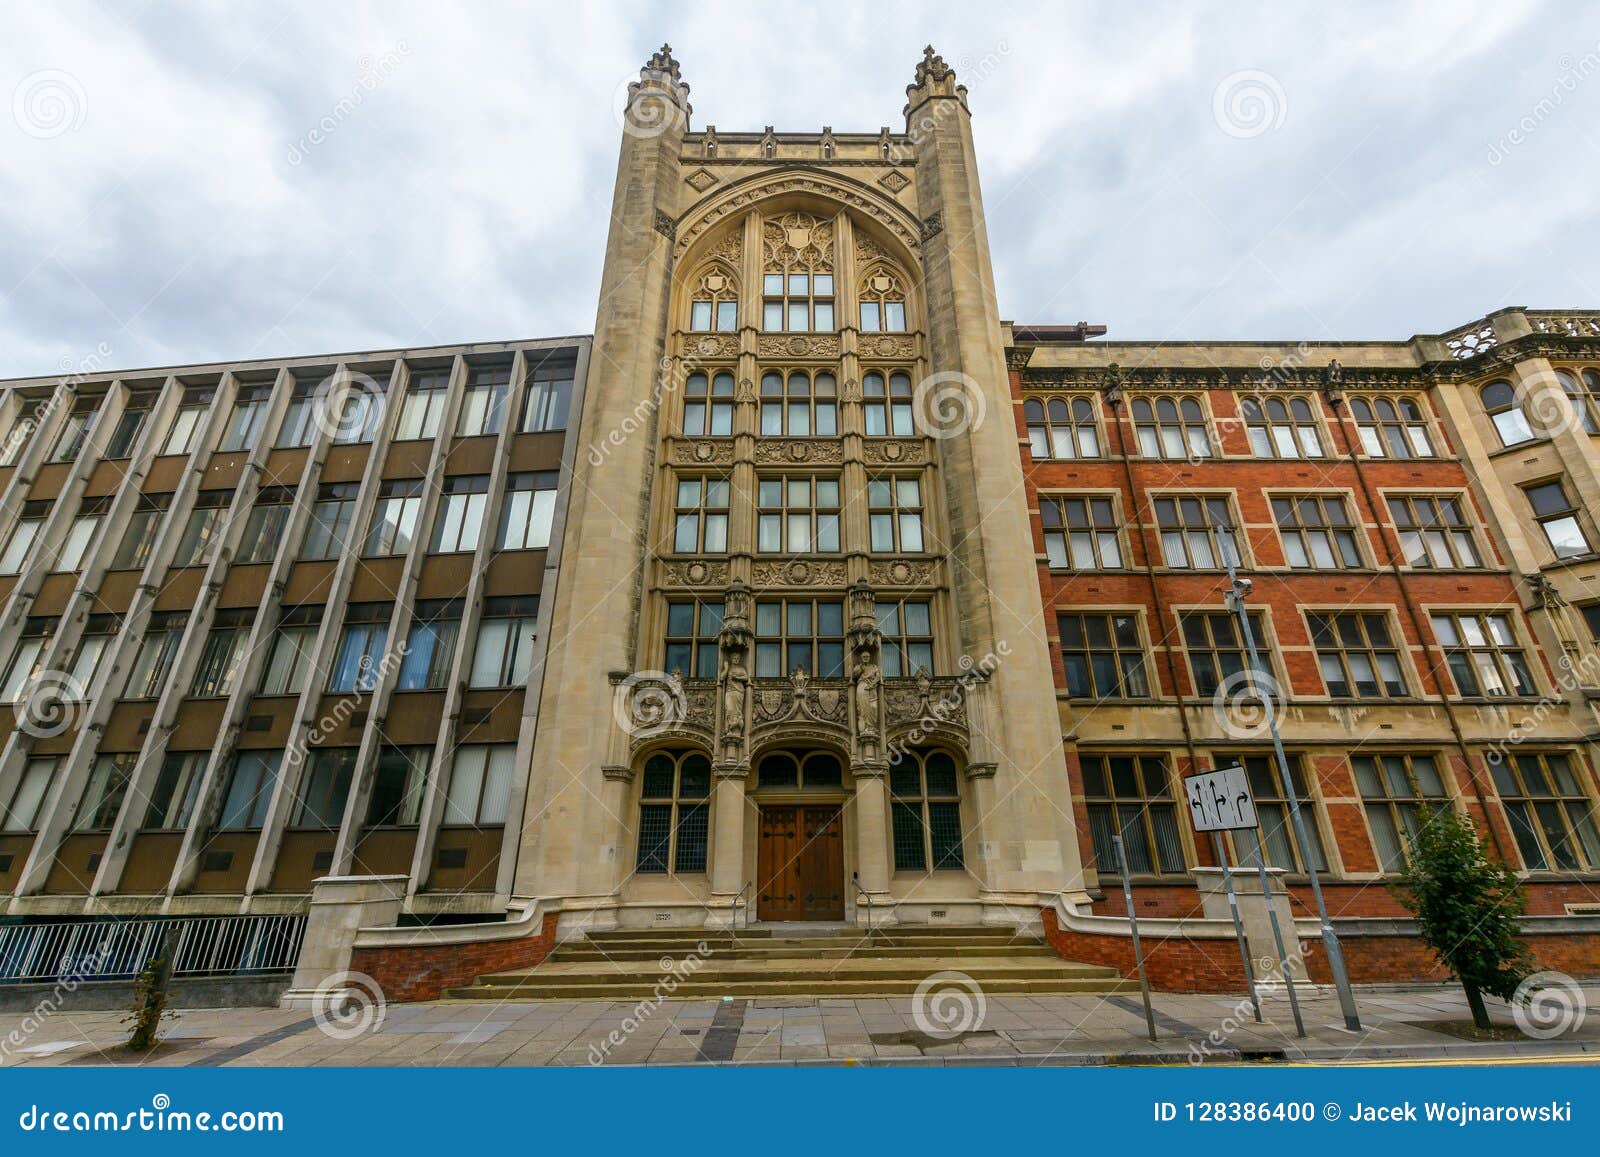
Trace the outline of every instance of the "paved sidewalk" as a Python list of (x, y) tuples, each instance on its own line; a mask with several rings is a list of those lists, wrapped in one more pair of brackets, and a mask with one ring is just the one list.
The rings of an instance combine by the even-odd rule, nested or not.
[[(140, 1064), (154, 1066), (494, 1066), (686, 1064), (1098, 1064), (1252, 1060), (1341, 1062), (1436, 1058), (1464, 1059), (1566, 1057), (1577, 1063), (1600, 1063), (1600, 985), (1585, 990), (1588, 1013), (1581, 1027), (1555, 1038), (1472, 1042), (1438, 1029), (1439, 1024), (1471, 1020), (1459, 987), (1360, 990), (1363, 1031), (1347, 1033), (1331, 991), (1301, 992), (1308, 1039), (1296, 1040), (1287, 1000), (1280, 995), (1264, 1001), (1265, 1024), (1255, 1024), (1245, 998), (1156, 994), (1158, 1040), (1148, 1040), (1139, 996), (992, 996), (942, 1008), (964, 1032), (949, 1037), (910, 999), (761, 999), (628, 1004), (595, 1002), (489, 1003), (473, 1001), (391, 1005), (378, 1023), (322, 1024), (307, 1011), (267, 1009), (190, 1010), (177, 1013), (164, 1032), (165, 1044), (153, 1055), (134, 1059), (118, 1050), (128, 1031), (119, 1012), (57, 1012), (36, 1018), (0, 1013), (0, 1065)], [(1495, 1021), (1511, 1027), (1511, 1010), (1492, 1001)]]

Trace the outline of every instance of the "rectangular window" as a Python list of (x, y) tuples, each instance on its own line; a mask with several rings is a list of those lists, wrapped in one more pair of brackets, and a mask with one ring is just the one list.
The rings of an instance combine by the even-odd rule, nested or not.
[(84, 513), (75, 518), (68, 530), (60, 550), (57, 554), (53, 570), (58, 573), (75, 572), (81, 568), (92, 544), (97, 538), (103, 517), (98, 513)]
[(447, 402), (450, 369), (417, 370), (412, 373), (404, 397), (395, 436), (396, 441), (434, 439), (438, 432)]
[(275, 789), (283, 757), (282, 751), (245, 751), (238, 754), (218, 822), (218, 830), (252, 830), (264, 827), (272, 795)]
[(0, 689), (0, 702), (15, 702), (22, 698), (29, 682), (40, 668), (41, 657), (60, 621), (54, 618), (37, 617), (26, 620), (17, 643), (11, 654)]
[(1357, 544), (1355, 527), (1351, 523), (1344, 498), (1336, 495), (1273, 496), (1271, 503), (1287, 563), (1291, 568), (1332, 570), (1358, 568), (1364, 564)]
[(25, 517), (17, 523), (3, 553), (0, 553), (0, 574), (19, 574), (35, 541), (44, 525), (43, 517)]
[(153, 547), (172, 497), (170, 494), (141, 494), (123, 537), (110, 563), (110, 570), (142, 570), (148, 562)]
[(324, 608), (316, 603), (287, 607), (272, 635), (259, 693), (263, 695), (298, 695), (303, 691), (312, 662)]
[(429, 548), (431, 553), (470, 553), (475, 551), (480, 541), (488, 500), (489, 475), (470, 475), (444, 478), (435, 518), (433, 538)]
[(827, 600), (785, 599), (757, 601), (755, 609), (755, 676), (761, 678), (783, 677), (801, 668), (815, 677), (841, 678), (844, 673), (844, 615), (842, 602)]
[(268, 416), (272, 389), (271, 384), (239, 385), (233, 407), (218, 449), (223, 452), (247, 451), (255, 448)]
[(131, 700), (157, 700), (165, 688), (187, 624), (187, 612), (174, 612), (160, 612), (152, 614), (130, 670), (122, 697)]
[(1108, 497), (1073, 496), (1055, 497), (1040, 496), (1039, 507), (1048, 564), (1051, 568), (1080, 570), (1121, 569), (1124, 565), (1112, 499)]
[(38, 758), (29, 760), (24, 766), (16, 789), (0, 814), (0, 832), (13, 833), (36, 832), (45, 797), (59, 761), (53, 758)]
[(215, 555), (226, 532), (228, 507), (233, 497), (233, 491), (203, 491), (198, 494), (178, 544), (172, 565), (176, 568), (208, 565)]
[(1315, 813), (1315, 805), (1310, 796), (1299, 757), (1291, 754), (1287, 760), (1309, 847), (1302, 848), (1295, 832), (1281, 776), (1275, 760), (1269, 756), (1218, 757), (1217, 767), (1239, 765), (1245, 768), (1250, 783), (1260, 825), (1259, 830), (1241, 829), (1233, 833), (1239, 863), (1253, 862), (1258, 852), (1258, 840), (1265, 846), (1267, 866), (1293, 872), (1305, 872), (1307, 856), (1317, 871), (1326, 871), (1326, 862)]
[(156, 399), (155, 391), (141, 391), (129, 394), (123, 410), (107, 443), (104, 457), (109, 460), (121, 460), (131, 457), (136, 442), (147, 421)]
[(871, 371), (864, 376), (862, 389), (865, 435), (875, 437), (888, 436), (905, 437), (914, 436), (913, 391), (910, 376), (903, 372), (889, 373), (886, 384), (884, 374)]
[(407, 634), (406, 651), (396, 685), (398, 690), (415, 690), (442, 689), (447, 685), (455, 654), (463, 606), (461, 600), (431, 600), (418, 603), (415, 617)]
[(1408, 691), (1401, 671), (1399, 654), (1384, 613), (1311, 613), (1307, 616), (1312, 642), (1317, 651), (1319, 666), (1329, 695), (1336, 698), (1375, 698), (1404, 696)]
[(1236, 541), (1231, 529), (1232, 522), (1227, 499), (1218, 497), (1155, 498), (1155, 505), (1165, 565), (1170, 568), (1205, 570), (1225, 568), (1230, 557), (1237, 562), (1240, 558)]
[(926, 550), (923, 537), (923, 515), (920, 482), (916, 477), (870, 479), (867, 484), (869, 515), (870, 549), (878, 553), (921, 553)]
[(72, 823), (72, 830), (76, 832), (108, 831), (112, 829), (138, 762), (138, 753), (121, 753), (113, 755), (102, 755), (97, 758), (85, 787)]
[(501, 825), (506, 822), (516, 762), (516, 747), (512, 744), (468, 745), (457, 749), (453, 763), (443, 819), (443, 825), (479, 827)]
[(1600, 838), (1593, 806), (1567, 754), (1553, 753), (1520, 753), (1491, 763), (1492, 774), (1526, 868), (1531, 871), (1594, 871), (1600, 868)]
[(732, 434), (735, 389), (733, 374), (720, 371), (709, 378), (706, 373), (696, 372), (685, 379), (683, 431), (686, 436), (700, 437), (705, 436), (724, 437)]
[(397, 479), (382, 483), (363, 548), (363, 554), (368, 557), (402, 555), (410, 553), (415, 536), (421, 508), (424, 483), (422, 479)]
[(1096, 870), (1105, 878), (1114, 878), (1120, 871), (1113, 837), (1121, 835), (1129, 872), (1137, 875), (1182, 874), (1187, 868), (1167, 762), (1162, 756), (1086, 756), (1080, 760)]
[(338, 445), (367, 444), (375, 439), (387, 401), (386, 395), (389, 379), (389, 374), (383, 374), (381, 382), (372, 379), (369, 388), (364, 388), (368, 383), (359, 381), (347, 384), (340, 405), (339, 418), (335, 425), (332, 441)]
[(190, 692), (191, 697), (224, 697), (231, 693), (239, 668), (244, 658), (255, 614), (253, 607), (217, 612), (212, 630), (208, 634)]
[(87, 700), (102, 661), (122, 628), (122, 620), (117, 614), (94, 614), (88, 618), (69, 669), (70, 684), (62, 690), (64, 700), (76, 695), (79, 701)]
[(1304, 397), (1284, 398), (1270, 397), (1263, 401), (1255, 397), (1246, 397), (1240, 405), (1252, 451), (1257, 457), (1286, 459), (1323, 457), (1323, 452), (1320, 430), (1310, 400)]
[(317, 432), (315, 412), (320, 400), (316, 397), (316, 383), (307, 381), (293, 386), (289, 403), (280, 427), (276, 447), (281, 449), (309, 447), (315, 439)]
[(701, 601), (669, 602), (663, 666), (667, 672), (677, 672), (685, 678), (711, 679), (717, 676), (718, 650), (718, 636), (722, 626), (724, 606), (721, 601)]
[(758, 481), (758, 551), (765, 553), (803, 554), (808, 553), (837, 553), (840, 549), (839, 520), (840, 498), (838, 477), (785, 476), (776, 478), (763, 478)]
[(386, 603), (351, 604), (347, 609), (342, 632), (327, 689), (331, 692), (371, 692), (376, 687), (386, 650), (391, 606)]
[(467, 384), (457, 422), (456, 434), (463, 437), (497, 435), (503, 427), (506, 400), (509, 390), (511, 365), (491, 365), (469, 366)]
[(160, 451), (162, 456), (185, 455), (191, 453), (202, 428), (214, 396), (214, 391), (208, 388), (192, 388), (184, 391), (179, 409), (175, 414)]
[(525, 394), (521, 427), (522, 433), (534, 433), (567, 429), (575, 376), (575, 362), (569, 353), (548, 358), (537, 365), (530, 365), (525, 380)]
[(379, 750), (366, 819), (366, 827), (414, 826), (418, 823), (422, 799), (433, 750), (427, 746), (398, 747), (385, 745)]
[(78, 401), (67, 417), (59, 434), (50, 461), (60, 463), (71, 463), (76, 461), (87, 439), (96, 414), (95, 409), (103, 399), (96, 397)]
[(1592, 550), (1576, 509), (1565, 492), (1564, 484), (1560, 480), (1524, 487), (1524, 492), (1550, 546), (1557, 558), (1572, 558), (1591, 554)]
[(934, 674), (933, 646), (930, 605), (927, 601), (909, 600), (898, 602), (877, 602), (876, 607), (877, 622), (882, 636), (881, 665), (885, 677), (912, 677), (923, 671)]
[(1517, 641), (1509, 613), (1437, 613), (1430, 615), (1435, 635), (1445, 651), (1448, 665), (1460, 695), (1471, 698), (1485, 697), (1532, 696), (1537, 693), (1525, 655)]
[(268, 563), (274, 561), (285, 540), (293, 508), (295, 491), (287, 486), (261, 490), (247, 518), (235, 559), (240, 564)]
[(164, 759), (140, 827), (147, 830), (182, 831), (188, 827), (209, 757), (209, 752), (169, 753)]
[(1409, 845), (1423, 824), (1448, 806), (1446, 791), (1434, 758), (1430, 755), (1395, 754), (1380, 756), (1352, 756), (1351, 767), (1362, 797), (1380, 868), (1383, 873), (1400, 873), (1407, 867)]
[(820, 372), (812, 375), (802, 371), (791, 371), (787, 377), (775, 371), (763, 375), (760, 388), (760, 433), (765, 436), (837, 436), (837, 379), (832, 373)]
[(290, 827), (306, 830), (336, 830), (341, 827), (347, 798), (358, 754), (357, 748), (325, 748), (312, 751)]
[(470, 687), (481, 688), (524, 685), (528, 679), (537, 638), (538, 595), (519, 598), (496, 598), (486, 600), (483, 618), (479, 626), (469, 681)]
[[(1224, 612), (1186, 612), (1179, 615), (1185, 645), (1194, 677), (1196, 695), (1211, 697), (1224, 685), (1242, 684), (1240, 677), (1247, 668), (1248, 653), (1236, 615)], [(1257, 689), (1261, 694), (1276, 694), (1276, 681), (1271, 672), (1271, 641), (1266, 632), (1260, 612), (1250, 612), (1250, 622), (1260, 662)]]
[(677, 553), (725, 553), (728, 548), (727, 534), (730, 484), (726, 478), (693, 477), (678, 479), (674, 514), (673, 551)]
[(542, 472), (519, 472), (508, 475), (502, 506), (497, 542), (497, 550), (518, 550), (547, 549), (550, 541), (557, 490), (558, 473), (554, 471)]
[(1136, 615), (1130, 614), (1060, 614), (1058, 624), (1066, 688), (1072, 698), (1099, 699), (1146, 698), (1150, 693)]
[(1024, 400), (1023, 409), (1031, 456), (1036, 460), (1066, 460), (1095, 458), (1100, 455), (1100, 445), (1093, 402), (1087, 397), (1080, 396), (1072, 398), (1028, 398)]
[(324, 484), (319, 488), (317, 501), (312, 510), (301, 552), (301, 559), (308, 561), (336, 559), (346, 550), (359, 488), (357, 483)]
[[(37, 428), (37, 415), (39, 411), (37, 408), (31, 413), (20, 415), (16, 418), (3, 443), (0, 443), (0, 468), (15, 466), (20, 459), (23, 452), (30, 443)], [(27, 404), (33, 400), (25, 398), (23, 404)]]
[(1443, 569), (1476, 568), (1482, 565), (1470, 526), (1465, 517), (1463, 499), (1455, 496), (1424, 495), (1390, 495), (1388, 504), (1407, 565), (1421, 569)]

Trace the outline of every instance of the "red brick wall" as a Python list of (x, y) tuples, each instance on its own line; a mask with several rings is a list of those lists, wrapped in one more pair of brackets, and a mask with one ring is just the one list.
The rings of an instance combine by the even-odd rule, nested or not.
[[(1153, 989), (1180, 992), (1243, 992), (1246, 986), (1236, 940), (1142, 939), (1147, 973)], [(1415, 936), (1358, 935), (1342, 933), (1339, 942), (1353, 983), (1398, 983), (1449, 980), (1434, 953)], [(1072, 961), (1110, 966), (1129, 979), (1138, 975), (1131, 937), (1085, 933), (1061, 928), (1054, 908), (1042, 910), (1046, 939), (1059, 956)], [(1579, 977), (1600, 975), (1600, 934), (1535, 934), (1524, 935), (1540, 967)], [(1315, 983), (1332, 983), (1320, 939), (1302, 940), (1308, 974)]]
[(471, 984), (479, 975), (536, 965), (543, 962), (555, 944), (559, 915), (555, 912), (545, 912), (540, 933), (516, 939), (440, 945), (414, 945), (379, 948), (357, 948), (352, 957), (350, 970), (368, 975), (378, 982), (387, 1001), (401, 1002), (437, 999), (446, 989)]

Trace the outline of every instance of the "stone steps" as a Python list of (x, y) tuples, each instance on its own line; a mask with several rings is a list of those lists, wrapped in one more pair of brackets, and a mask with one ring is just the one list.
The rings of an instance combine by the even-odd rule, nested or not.
[(670, 998), (857, 997), (910, 996), (932, 974), (959, 970), (985, 993), (1111, 993), (1138, 989), (1111, 968), (1059, 960), (1043, 941), (992, 928), (897, 927), (868, 937), (857, 929), (828, 929), (796, 935), (775, 935), (769, 928), (699, 934), (692, 930), (622, 929), (594, 934), (561, 946), (542, 965), (480, 977), (475, 984), (446, 993), (452, 999), (633, 1001), (667, 995), (664, 982), (673, 981)]

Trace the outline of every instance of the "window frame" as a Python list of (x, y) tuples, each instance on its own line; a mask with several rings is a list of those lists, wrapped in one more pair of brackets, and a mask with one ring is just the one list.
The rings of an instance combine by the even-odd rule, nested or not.
[[(1301, 606), (1307, 634), (1317, 659), (1319, 672), (1329, 697), (1337, 700), (1381, 701), (1411, 697), (1411, 681), (1406, 674), (1406, 641), (1392, 620), (1389, 609), (1346, 606), (1333, 611)], [(1374, 678), (1374, 692), (1362, 694), (1351, 660), (1352, 655), (1364, 657)], [(1328, 665), (1331, 661), (1339, 667), (1345, 689), (1341, 694), (1330, 679)], [(1345, 624), (1352, 621), (1361, 638), (1359, 643), (1350, 642), (1345, 633)], [(1386, 657), (1392, 660), (1394, 669), (1393, 682), (1383, 674), (1382, 659)], [(1385, 633), (1380, 644), (1373, 636), (1374, 624)]]
[[(709, 827), (713, 777), (709, 758), (697, 749), (659, 750), (647, 757), (639, 772), (638, 822), (635, 843), (635, 873), (647, 876), (703, 875), (709, 872)], [(685, 769), (692, 765), (696, 776), (704, 775), (704, 793), (694, 786), (685, 788)], [(645, 822), (650, 814), (666, 820), (664, 831)], [(688, 863), (683, 863), (685, 833), (690, 837)], [(670, 777), (666, 791), (660, 789), (663, 775)]]
[[(903, 749), (890, 765), (887, 777), (891, 827), (890, 856), (895, 874), (919, 872), (925, 875), (946, 871), (965, 871), (965, 831), (961, 805), (961, 766), (954, 754), (939, 747), (920, 747)], [(945, 843), (942, 856), (935, 846), (935, 807), (939, 816), (953, 816), (957, 833), (953, 846)], [(937, 758), (949, 763), (949, 789), (935, 790), (929, 778), (929, 764)], [(912, 823), (921, 838), (920, 863), (913, 863), (901, 856), (912, 838)], [(915, 760), (916, 790), (908, 792), (907, 771), (899, 766), (904, 760)]]
[[(1131, 877), (1170, 879), (1192, 874), (1191, 857), (1178, 816), (1181, 793), (1176, 788), (1169, 756), (1156, 752), (1097, 752), (1078, 756), (1084, 808), (1090, 831), (1088, 865), (1107, 878), (1120, 872), (1111, 835), (1122, 835)], [(1133, 829), (1139, 843), (1130, 843), (1129, 831)], [(1168, 853), (1176, 852), (1177, 867)], [(1115, 832), (1106, 830), (1109, 822), (1115, 825)], [(1160, 790), (1152, 790), (1152, 780), (1159, 784)], [(1165, 815), (1165, 823), (1158, 822), (1159, 815)], [(1126, 770), (1115, 766), (1126, 762)]]

